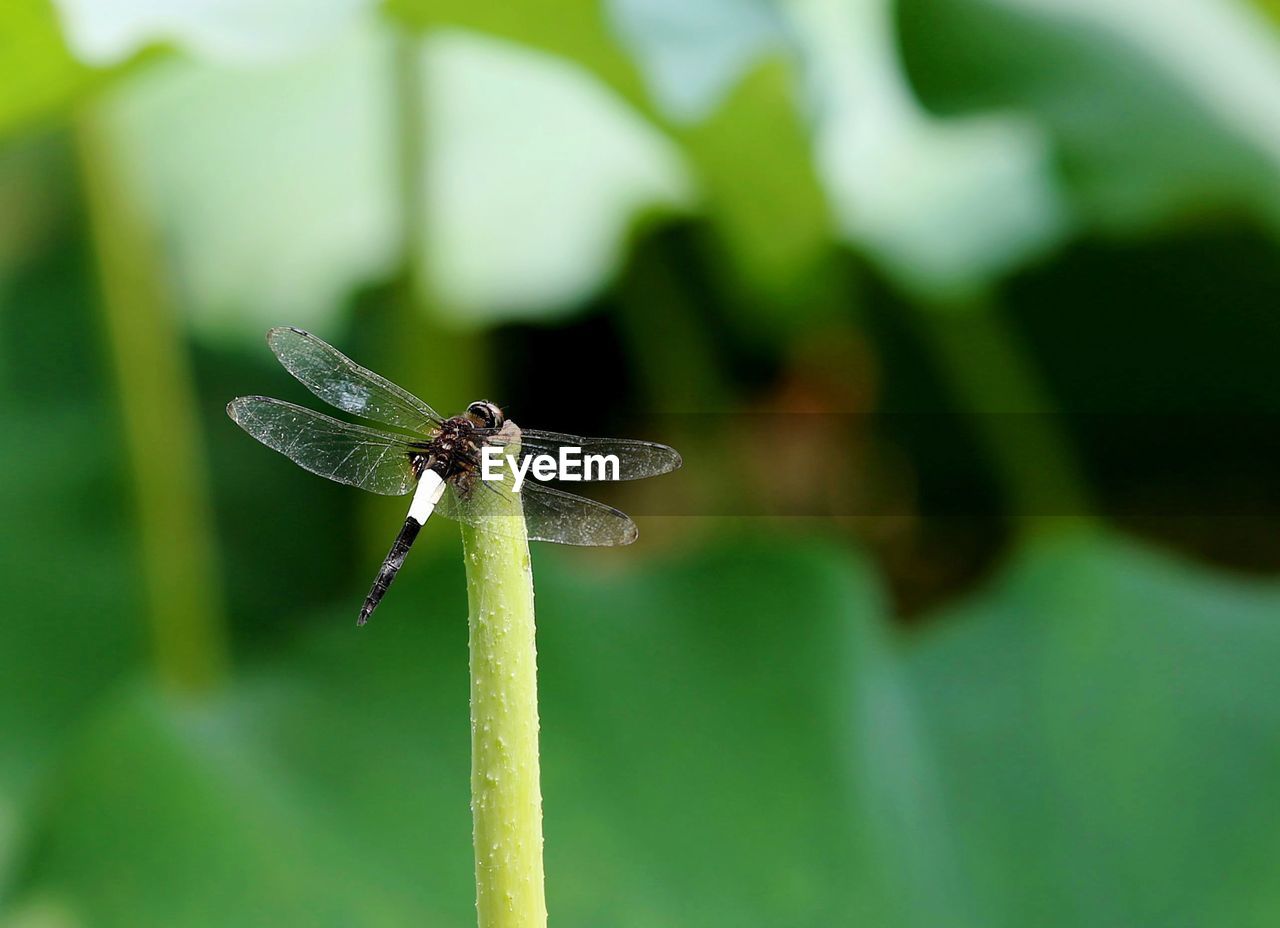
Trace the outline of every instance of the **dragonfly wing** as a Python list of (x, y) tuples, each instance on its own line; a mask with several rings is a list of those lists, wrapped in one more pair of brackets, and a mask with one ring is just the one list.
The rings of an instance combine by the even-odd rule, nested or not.
[(538, 484), (528, 483), (521, 490), (528, 533), (531, 539), (571, 545), (592, 546), (613, 546), (631, 544), (638, 536), (638, 528), (629, 516), (617, 509), (595, 501)]
[(267, 333), (268, 344), (286, 370), (318, 397), (344, 412), (422, 434), (432, 433), (441, 419), (432, 409), (416, 397), (382, 377), (360, 366), (319, 338), (301, 329), (290, 327), (275, 327)]
[(235, 399), (227, 407), (228, 415), (244, 430), (263, 444), (281, 453), (306, 470), (332, 480), (383, 495), (401, 495), (409, 492), (416, 484), (410, 457), (412, 449), (407, 440), (392, 434), (337, 420), (309, 409), (268, 397), (250, 396)]
[[(657, 443), (637, 440), (583, 437), (551, 432), (521, 429), (517, 437), (509, 439), (520, 443), (520, 459), (532, 455), (548, 454), (558, 458), (562, 447), (580, 448), (583, 456), (590, 455), (611, 456), (617, 460), (617, 476), (613, 477), (615, 465), (608, 463), (601, 470), (592, 469), (590, 480), (608, 479), (631, 480), (669, 473), (679, 468), (683, 462), (680, 456), (672, 447)], [(488, 439), (489, 443), (500, 444), (505, 440), (502, 436), (496, 435)]]
[(635, 524), (625, 513), (603, 504), (541, 485), (526, 483), (519, 494), (513, 494), (508, 484), (494, 481), (488, 482), (477, 480), (465, 496), (454, 483), (450, 483), (437, 511), (449, 518), (501, 534), (509, 534), (518, 529), (510, 515), (513, 495), (517, 497), (522, 508), (529, 539), (577, 546), (613, 546), (629, 544), (637, 539), (638, 530)]

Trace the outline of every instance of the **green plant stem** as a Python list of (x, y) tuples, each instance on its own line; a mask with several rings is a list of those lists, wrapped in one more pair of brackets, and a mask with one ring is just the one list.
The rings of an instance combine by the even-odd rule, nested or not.
[(481, 336), (465, 326), (449, 324), (440, 293), (433, 276), (430, 256), (434, 234), (430, 181), (433, 150), (429, 109), (432, 101), (428, 86), (429, 70), (424, 63), (425, 43), (421, 36), (406, 34), (396, 36), (394, 67), (396, 93), (399, 161), (399, 199), (405, 263), (396, 286), (384, 339), (388, 350), (384, 366), (392, 378), (411, 385), (440, 409), (459, 410), (480, 397), (477, 384), (485, 381), (487, 357)]
[(1058, 413), (1042, 380), (994, 300), (989, 295), (965, 305), (936, 306), (917, 315), (918, 326), (963, 405), (970, 414), (1002, 480), (1015, 521), (1024, 528), (1033, 530), (1062, 524), (1064, 515), (1071, 521), (1092, 520), (1095, 509), (1074, 449), (1059, 423)]
[(462, 532), (469, 604), (472, 749), (472, 803), (479, 928), (544, 928), (546, 921), (538, 734), (535, 629), (531, 564), (523, 518), (516, 503), (509, 515), (517, 531), (502, 535), (465, 525)]
[(99, 113), (91, 107), (77, 115), (76, 137), (86, 205), (98, 270), (105, 332), (113, 360), (133, 478), (148, 591), (153, 660), (162, 683), (189, 695), (211, 689), (225, 674), (227, 654), (206, 471), (193, 382), (174, 307), (165, 286), (163, 269), (149, 224), (125, 189)]
[[(394, 37), (390, 76), (395, 89), (396, 179), (403, 252), (400, 273), (366, 300), (358, 317), (355, 356), (417, 394), (446, 415), (461, 412), (471, 402), (486, 397), (480, 385), (491, 382), (484, 334), (449, 325), (428, 258), (433, 232), (430, 174), (433, 147), (429, 110), (431, 98), (425, 55), (426, 40), (416, 33), (398, 32)], [(370, 558), (381, 558), (386, 552), (387, 525), (398, 525), (404, 518), (402, 499), (365, 494), (359, 518), (361, 544)], [(420, 564), (434, 553), (457, 557), (457, 536), (444, 532), (423, 532), (417, 542), (411, 564)]]
[(727, 409), (732, 393), (721, 355), (702, 323), (690, 293), (673, 269), (674, 259), (668, 249), (666, 233), (653, 233), (634, 247), (626, 273), (618, 286), (619, 311), (617, 318), (632, 359), (633, 373), (648, 405), (664, 412), (695, 412)]

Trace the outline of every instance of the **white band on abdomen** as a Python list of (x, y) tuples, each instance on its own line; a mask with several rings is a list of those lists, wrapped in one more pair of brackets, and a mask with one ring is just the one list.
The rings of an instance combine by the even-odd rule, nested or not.
[(408, 515), (409, 518), (422, 525), (427, 521), (444, 492), (445, 482), (435, 471), (428, 469), (423, 472), (414, 495)]

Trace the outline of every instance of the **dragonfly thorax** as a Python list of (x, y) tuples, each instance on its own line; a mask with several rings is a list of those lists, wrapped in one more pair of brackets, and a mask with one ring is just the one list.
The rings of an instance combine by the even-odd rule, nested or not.
[(426, 470), (432, 470), (445, 480), (452, 480), (461, 490), (468, 491), (479, 466), (480, 448), (493, 429), (486, 422), (497, 421), (500, 425), (504, 421), (501, 411), (493, 403), (477, 402), (470, 405), (466, 413), (441, 421), (438, 431), (430, 441), (414, 443), (411, 458), (415, 477), (419, 479)]

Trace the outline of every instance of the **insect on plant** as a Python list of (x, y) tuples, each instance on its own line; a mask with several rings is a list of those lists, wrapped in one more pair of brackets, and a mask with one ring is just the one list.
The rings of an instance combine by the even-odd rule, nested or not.
[[(682, 465), (678, 452), (665, 445), (644, 441), (583, 437), (517, 428), (494, 403), (472, 402), (463, 414), (445, 419), (411, 393), (357, 364), (318, 337), (295, 327), (275, 327), (267, 333), (267, 342), (285, 369), (318, 397), (341, 411), (391, 427), (395, 431), (345, 422), (291, 403), (263, 396), (238, 397), (227, 405), (228, 416), (250, 435), (315, 474), (386, 496), (415, 493), (404, 524), (384, 561), (360, 611), (358, 624), (364, 625), (395, 578), (419, 532), (433, 512), (498, 534), (512, 531), (510, 512), (523, 512), (529, 539), (572, 545), (607, 546), (631, 544), (637, 537), (637, 526), (625, 513), (606, 505), (524, 479), (546, 479), (546, 460), (608, 459), (612, 467), (585, 468), (580, 479), (605, 478), (628, 480), (669, 473)], [(509, 463), (493, 479), (484, 459), (500, 457)]]

